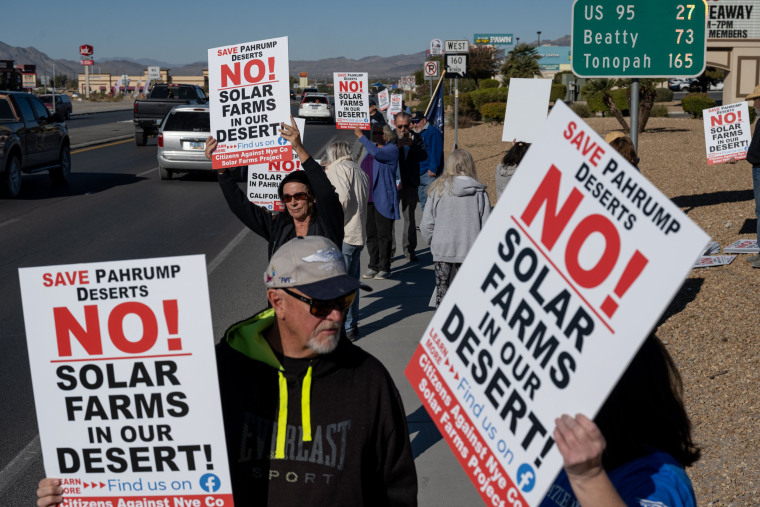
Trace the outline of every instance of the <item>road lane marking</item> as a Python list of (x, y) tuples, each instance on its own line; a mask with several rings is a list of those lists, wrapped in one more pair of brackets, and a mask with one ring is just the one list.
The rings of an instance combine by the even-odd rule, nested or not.
[(132, 139), (128, 139), (126, 140), (118, 141), (106, 144), (89, 147), (75, 150), (70, 153), (75, 154), (96, 149), (108, 147), (125, 143), (132, 142)]
[(141, 177), (150, 173), (158, 170), (158, 167), (155, 167), (151, 169), (143, 172), (136, 175), (136, 177)]
[(25, 472), (30, 465), (41, 455), (40, 438), (38, 434), (1, 472), (0, 470), (0, 494), (3, 494), (7, 488), (15, 484), (18, 477)]

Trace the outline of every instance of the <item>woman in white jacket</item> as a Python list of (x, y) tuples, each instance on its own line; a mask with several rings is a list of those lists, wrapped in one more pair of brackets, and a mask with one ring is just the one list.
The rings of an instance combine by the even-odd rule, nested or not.
[(428, 188), (428, 199), (420, 226), (421, 235), (429, 245), (433, 256), (436, 280), (435, 307), (439, 305), (460, 266), (489, 215), (491, 208), (485, 185), (477, 180), (474, 161), (467, 150), (454, 150), (447, 158), (442, 175), (435, 180)]
[[(352, 159), (350, 145), (345, 141), (339, 140), (330, 144), (327, 149), (327, 155), (330, 163), (325, 170), (327, 177), (334, 187), (343, 208), (344, 220), (344, 235), (342, 250), (348, 274), (359, 280), (360, 270), (360, 254), (365, 244), (367, 236), (365, 226), (367, 210), (368, 190), (368, 179), (366, 173)], [(346, 335), (353, 341), (358, 337), (358, 322), (359, 296), (358, 292), (351, 308), (347, 312), (344, 323)]]

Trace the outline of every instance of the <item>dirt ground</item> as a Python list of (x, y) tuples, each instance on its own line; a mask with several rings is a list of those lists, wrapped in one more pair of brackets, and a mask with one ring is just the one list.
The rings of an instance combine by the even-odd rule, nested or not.
[[(745, 262), (747, 255), (739, 255), (727, 266), (694, 269), (659, 322), (657, 334), (666, 345), (678, 366), (683, 379), (685, 402), (693, 423), (695, 440), (702, 449), (702, 458), (687, 471), (693, 482), (699, 506), (737, 506), (760, 505), (760, 398), (758, 391), (760, 376), (760, 347), (755, 342), (760, 336), (760, 310), (750, 303), (760, 292), (760, 269), (755, 269)], [(707, 166), (702, 120), (682, 118), (652, 118), (639, 138), (640, 171), (724, 248), (738, 239), (754, 239), (756, 224), (750, 163), (744, 162)], [(488, 185), (491, 202), (495, 204), (494, 169), (510, 144), (501, 142), (502, 125), (484, 124), (458, 131), (459, 147), (470, 151), (475, 160), (480, 180)], [(621, 128), (615, 118), (591, 118), (584, 120), (601, 135)], [(445, 153), (453, 147), (454, 133), (451, 127), (446, 129)]]

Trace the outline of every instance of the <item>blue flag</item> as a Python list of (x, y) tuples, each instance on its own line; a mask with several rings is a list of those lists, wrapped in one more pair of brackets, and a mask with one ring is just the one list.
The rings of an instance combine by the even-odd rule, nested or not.
[(444, 131), (444, 115), (443, 76), (439, 81), (430, 103), (428, 106), (425, 116), (428, 123), (429, 124), (437, 128), (443, 137)]

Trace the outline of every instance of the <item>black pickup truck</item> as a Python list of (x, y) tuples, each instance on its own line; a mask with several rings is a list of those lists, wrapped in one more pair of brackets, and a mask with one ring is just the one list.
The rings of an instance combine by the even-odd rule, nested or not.
[(22, 173), (31, 173), (48, 171), (54, 183), (66, 183), (71, 170), (70, 142), (67, 128), (62, 114), (58, 112), (51, 114), (38, 98), (28, 93), (8, 91), (0, 91), (0, 193), (5, 196), (15, 198), (20, 194)]
[(182, 104), (203, 104), (209, 101), (202, 88), (196, 85), (183, 84), (156, 84), (146, 99), (139, 99), (134, 102), (133, 111), (133, 121), (135, 129), (135, 143), (139, 146), (144, 146), (148, 136), (156, 136), (161, 123), (165, 116), (174, 106)]

